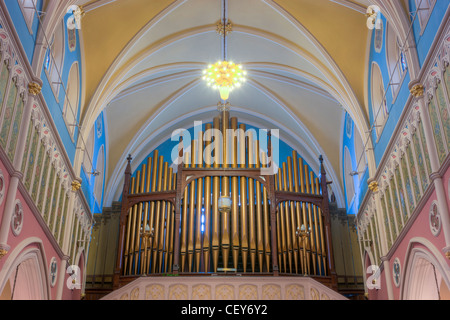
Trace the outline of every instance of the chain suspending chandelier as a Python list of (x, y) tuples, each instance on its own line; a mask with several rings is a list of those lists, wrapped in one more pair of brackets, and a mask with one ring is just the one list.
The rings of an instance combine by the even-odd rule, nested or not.
[(232, 27), (231, 22), (227, 21), (225, 0), (223, 2), (224, 12), (223, 25), (219, 23), (217, 30), (219, 34), (223, 35), (223, 61), (219, 61), (213, 65), (209, 65), (208, 68), (203, 71), (203, 80), (205, 80), (208, 86), (216, 90), (219, 90), (221, 99), (225, 101), (228, 100), (230, 94), (235, 88), (239, 88), (245, 81), (246, 71), (244, 71), (243, 66), (227, 60), (227, 46), (226, 35), (230, 32)]

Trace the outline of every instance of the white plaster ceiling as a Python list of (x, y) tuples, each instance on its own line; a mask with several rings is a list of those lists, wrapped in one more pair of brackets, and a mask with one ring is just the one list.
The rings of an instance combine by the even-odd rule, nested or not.
[[(117, 0), (113, 1), (100, 0), (87, 3), (83, 27), (86, 84), (88, 88), (82, 111), (82, 124), (86, 135), (101, 111), (105, 110), (108, 132), (108, 165), (106, 195), (106, 207), (119, 197), (122, 187), (122, 180), (128, 154), (132, 154), (135, 159), (142, 159), (161, 142), (169, 138), (175, 128), (193, 126), (195, 120), (210, 121), (217, 115), (216, 105), (219, 101), (219, 94), (207, 87), (201, 79), (201, 71), (209, 64), (222, 59), (222, 39), (216, 32), (216, 25), (222, 17), (222, 0), (189, 0), (167, 1)], [(230, 95), (231, 115), (238, 116), (240, 121), (272, 129), (280, 129), (282, 139), (298, 150), (317, 172), (319, 155), (324, 155), (326, 168), (338, 201), (343, 206), (343, 198), (340, 161), (341, 128), (344, 109), (350, 111), (360, 129), (365, 129), (364, 79), (368, 32), (363, 13), (369, 1), (297, 0), (294, 6), (286, 0), (227, 0), (227, 15), (233, 24), (233, 31), (228, 37), (227, 51), (229, 60), (243, 64), (248, 72), (248, 82)], [(134, 28), (126, 23), (134, 16), (128, 13), (129, 7), (148, 10), (149, 17), (136, 12)], [(342, 16), (342, 25), (328, 24), (334, 12)], [(103, 35), (94, 33), (111, 31)], [(97, 51), (103, 50), (104, 56)]]

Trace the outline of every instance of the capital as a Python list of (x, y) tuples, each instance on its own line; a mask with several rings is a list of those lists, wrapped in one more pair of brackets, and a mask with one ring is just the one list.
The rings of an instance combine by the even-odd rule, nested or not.
[(42, 87), (38, 83), (34, 82), (30, 82), (28, 86), (29, 95), (30, 94), (35, 96), (41, 93)]
[(368, 186), (371, 191), (375, 193), (376, 192), (378, 192), (378, 186), (379, 188), (378, 182), (374, 181), (373, 181), (371, 182), (370, 182)]
[(76, 180), (74, 180), (71, 185), (72, 186), (72, 190), (73, 192), (77, 192), (81, 187), (81, 185), (80, 181)]
[(10, 249), (10, 246), (5, 244), (0, 244), (0, 260), (5, 256), (7, 255)]
[(4, 249), (0, 249), (0, 260), (5, 256), (7, 255), (8, 251)]
[(410, 92), (415, 98), (419, 98), (423, 96), (424, 94), (424, 86), (421, 84), (416, 84), (410, 88)]

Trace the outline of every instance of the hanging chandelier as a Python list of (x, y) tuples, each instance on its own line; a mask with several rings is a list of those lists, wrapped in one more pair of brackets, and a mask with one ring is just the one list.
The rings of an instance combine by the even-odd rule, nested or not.
[(225, 60), (223, 61), (219, 61), (213, 65), (209, 65), (207, 69), (203, 71), (204, 76), (203, 78), (207, 83), (208, 86), (216, 90), (218, 89), (220, 93), (221, 99), (225, 101), (228, 100), (230, 92), (234, 89), (240, 87), (245, 80), (246, 73), (243, 69), (242, 65), (237, 64)]
[(226, 37), (232, 30), (232, 25), (230, 21), (227, 22), (225, 0), (224, 3), (224, 13), (223, 24), (219, 22), (217, 27), (217, 31), (221, 36), (222, 34), (224, 39), (223, 46), (223, 61), (219, 61), (213, 65), (209, 65), (208, 68), (203, 71), (203, 80), (205, 80), (208, 86), (216, 90), (219, 90), (221, 99), (225, 101), (229, 99), (229, 96), (233, 89), (238, 88), (246, 81), (245, 77), (247, 73), (243, 70), (243, 66), (227, 60), (226, 50), (227, 44)]

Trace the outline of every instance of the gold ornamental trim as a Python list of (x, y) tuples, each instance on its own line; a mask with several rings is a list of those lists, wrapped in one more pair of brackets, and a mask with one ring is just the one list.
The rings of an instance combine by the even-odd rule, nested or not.
[(217, 23), (217, 26), (216, 31), (219, 35), (223, 36), (225, 31), (225, 35), (226, 35), (230, 34), (233, 30), (233, 26), (231, 21), (229, 19), (227, 24), (226, 22), (226, 25), (221, 21)]

